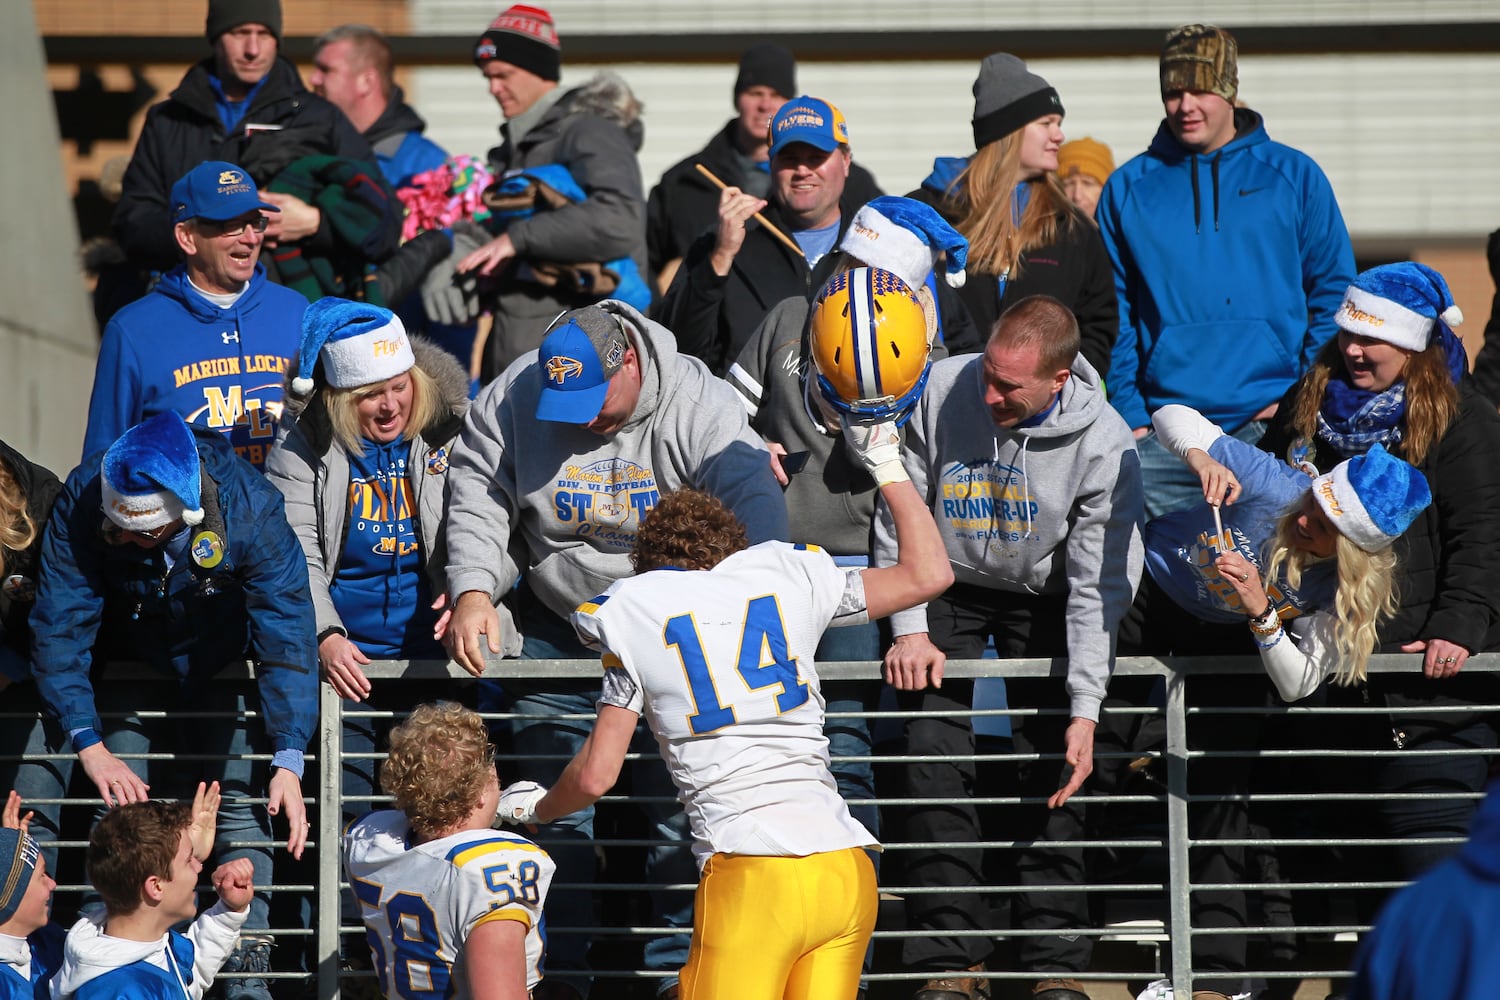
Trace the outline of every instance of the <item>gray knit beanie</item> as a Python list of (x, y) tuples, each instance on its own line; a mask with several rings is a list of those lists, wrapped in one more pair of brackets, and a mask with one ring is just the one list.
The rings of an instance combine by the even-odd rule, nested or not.
[(251, 23), (264, 25), (279, 42), (283, 36), (283, 16), (280, 0), (209, 0), (206, 22), (206, 34), (210, 43), (214, 42), (219, 36), (243, 24)]
[(1057, 93), (1042, 77), (1028, 71), (1023, 60), (1008, 53), (995, 53), (985, 58), (973, 87), (975, 106), (972, 124), (976, 149), (1003, 138), (1039, 118), (1052, 114), (1063, 115), (1064, 109)]

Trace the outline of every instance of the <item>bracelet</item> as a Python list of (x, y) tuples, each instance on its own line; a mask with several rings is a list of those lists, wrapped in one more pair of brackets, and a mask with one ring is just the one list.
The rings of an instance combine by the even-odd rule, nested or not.
[(1282, 641), (1285, 635), (1284, 631), (1279, 625), (1269, 633), (1255, 633), (1254, 638), (1254, 642), (1258, 649), (1265, 650), (1272, 648)]
[(347, 630), (340, 626), (335, 625), (327, 628), (318, 633), (316, 638), (317, 644), (321, 645), (321, 642), (330, 636), (336, 634), (341, 636), (347, 638), (348, 634)]
[(1274, 604), (1268, 603), (1267, 608), (1259, 615), (1249, 618), (1248, 623), (1251, 630), (1257, 635), (1268, 636), (1273, 634), (1282, 628), (1282, 624)]

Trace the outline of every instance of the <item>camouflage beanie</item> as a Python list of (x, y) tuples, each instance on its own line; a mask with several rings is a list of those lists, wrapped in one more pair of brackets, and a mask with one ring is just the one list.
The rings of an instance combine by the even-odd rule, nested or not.
[(1186, 91), (1212, 93), (1234, 105), (1237, 94), (1237, 43), (1229, 31), (1210, 25), (1192, 24), (1176, 28), (1168, 33), (1160, 55), (1160, 83), (1163, 99), (1173, 91)]

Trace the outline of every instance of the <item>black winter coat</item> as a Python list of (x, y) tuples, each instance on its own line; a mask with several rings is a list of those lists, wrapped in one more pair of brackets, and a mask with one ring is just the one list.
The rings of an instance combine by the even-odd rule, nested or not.
[[(215, 63), (210, 57), (191, 68), (171, 96), (150, 109), (122, 183), (122, 193), (113, 218), (114, 234), (132, 264), (145, 269), (166, 271), (177, 263), (179, 254), (173, 233), (168, 202), (172, 185), (192, 168), (205, 160), (223, 160), (245, 168), (262, 189), (288, 164), (302, 156), (321, 154), (368, 162), (373, 176), (379, 177), (371, 147), (337, 107), (306, 89), (294, 65), (279, 57), (237, 127), (227, 135), (219, 116), (210, 77)], [(389, 245), (393, 251), (400, 236), (400, 216), (393, 212)], [(246, 124), (281, 125), (280, 131), (245, 134)], [(309, 242), (332, 247), (326, 224)]]
[[(1463, 646), (1472, 653), (1500, 649), (1500, 488), (1500, 416), (1466, 379), (1460, 386), (1459, 416), (1420, 466), (1431, 488), (1433, 501), (1396, 543), (1398, 612), (1380, 628), (1377, 652), (1396, 653), (1403, 643), (1440, 638)], [(1411, 718), (1405, 713), (1424, 704), (1494, 702), (1500, 694), (1500, 680), (1491, 674), (1461, 672), (1457, 678), (1431, 682), (1421, 675), (1419, 662), (1414, 659), (1416, 674), (1372, 674), (1370, 691), (1398, 710), (1398, 720)], [(1296, 436), (1288, 422), (1296, 385), (1284, 397), (1259, 446), (1285, 460)], [(1313, 463), (1324, 473), (1347, 458), (1321, 437), (1314, 440)], [(1445, 721), (1456, 725), (1460, 720), (1450, 715)]]
[[(1064, 227), (1060, 219), (1060, 238), (1053, 244), (1033, 249), (1021, 254), (1019, 275), (1007, 283), (1002, 296), (997, 276), (968, 268), (967, 280), (959, 292), (982, 339), (987, 339), (1000, 315), (1012, 304), (1034, 294), (1047, 294), (1070, 307), (1080, 326), (1081, 353), (1103, 379), (1107, 378), (1113, 347), (1119, 332), (1119, 314), (1111, 263), (1097, 228), (1083, 223)], [(958, 218), (940, 193), (924, 186), (907, 196), (933, 206), (953, 225)]]
[(0, 592), (0, 650), (0, 670), (15, 680), (24, 673), (22, 669), (29, 660), (31, 636), (28, 621), (34, 603), (41, 562), (42, 537), (54, 503), (62, 488), (61, 481), (49, 470), (30, 461), (0, 440), (0, 462), (6, 466), (26, 500), (26, 509), (36, 530), (32, 544), (25, 551), (4, 553)]
[[(732, 141), (738, 121), (731, 119), (699, 152), (682, 160), (666, 171), (649, 196), (647, 210), (647, 245), (650, 273), (654, 278), (667, 262), (684, 257), (694, 241), (717, 225), (720, 189), (698, 171), (696, 165), (701, 163), (727, 184), (736, 186), (741, 161)], [(852, 163), (845, 187), (845, 196), (841, 204), (852, 204), (856, 209), (882, 193), (873, 175), (857, 163)]]

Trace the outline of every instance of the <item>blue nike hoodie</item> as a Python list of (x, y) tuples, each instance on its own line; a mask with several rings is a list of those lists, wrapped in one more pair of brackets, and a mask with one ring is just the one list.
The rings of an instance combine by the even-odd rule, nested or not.
[(1098, 208), (1098, 223), (1113, 266), (1120, 311), (1120, 334), (1114, 345), (1109, 378), (1110, 401), (1132, 428), (1150, 427), (1149, 414), (1169, 402), (1189, 405), (1232, 433), (1280, 396), (1304, 372), (1321, 346), (1337, 332), (1333, 319), (1356, 272), (1349, 236), (1329, 181), (1314, 161), (1299, 151), (1268, 139), (1260, 114), (1241, 108), (1235, 112), (1236, 138), (1211, 154), (1195, 154), (1179, 144), (1164, 120), (1148, 151), (1131, 159), (1108, 178)]

